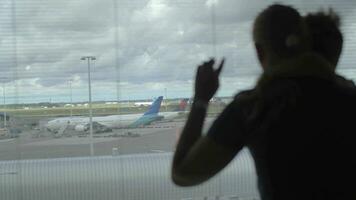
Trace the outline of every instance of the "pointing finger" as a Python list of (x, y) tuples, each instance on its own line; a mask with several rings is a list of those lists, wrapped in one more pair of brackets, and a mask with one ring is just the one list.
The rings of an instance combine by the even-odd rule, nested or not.
[(215, 71), (218, 76), (221, 72), (224, 65), (225, 59), (226, 58), (223, 58), (219, 66), (216, 70), (217, 71)]

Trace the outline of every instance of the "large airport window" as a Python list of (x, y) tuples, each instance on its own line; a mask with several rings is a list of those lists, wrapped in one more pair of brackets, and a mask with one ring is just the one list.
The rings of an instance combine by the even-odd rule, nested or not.
[[(257, 13), (274, 1), (212, 0), (74, 0), (69, 1), (53, 0), (1, 0), (0, 5), (0, 199), (8, 200), (27, 199), (123, 199), (259, 199), (254, 165), (248, 150), (244, 149), (236, 159), (240, 164), (238, 168), (234, 162), (215, 178), (203, 185), (191, 188), (181, 188), (174, 186), (170, 179), (170, 170), (172, 154), (192, 104), (193, 86), (197, 66), (210, 57), (220, 60), (225, 56), (226, 62), (220, 78), (220, 88), (210, 103), (204, 128), (205, 132), (214, 120), (239, 91), (252, 88), (262, 71), (257, 59), (252, 38), (252, 23)], [(344, 46), (337, 71), (348, 79), (355, 80), (355, 26), (356, 2), (323, 0), (285, 0), (282, 4), (292, 5), (304, 14), (332, 7), (341, 17)]]

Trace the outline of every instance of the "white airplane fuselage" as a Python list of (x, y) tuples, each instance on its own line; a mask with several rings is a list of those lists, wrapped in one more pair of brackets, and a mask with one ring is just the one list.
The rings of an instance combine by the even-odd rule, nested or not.
[[(162, 118), (158, 114), (163, 98), (163, 96), (160, 96), (152, 102), (152, 104), (145, 113), (141, 114), (112, 115), (108, 116), (100, 116), (92, 117), (92, 121), (108, 128), (134, 128), (142, 126), (149, 124), (154, 121), (160, 120)], [(65, 130), (69, 126), (74, 127), (74, 130), (82, 131), (86, 130), (84, 126), (89, 125), (90, 121), (89, 117), (76, 116), (74, 117), (67, 117), (57, 118), (50, 121), (45, 125), (47, 129), (52, 132), (57, 132), (61, 130)]]
[(171, 121), (183, 114), (185, 113), (189, 113), (186, 111), (173, 111), (169, 112), (160, 112), (159, 115), (162, 116), (163, 116), (163, 120), (167, 121)]
[[(129, 114), (127, 115), (114, 115), (98, 117), (93, 117), (93, 122), (96, 122), (101, 124), (110, 128), (125, 128), (136, 121), (136, 120), (142, 116), (142, 114)], [(61, 127), (69, 125), (72, 126), (82, 125), (90, 123), (89, 122), (89, 117), (76, 116), (74, 117), (68, 117), (58, 118), (50, 121), (46, 124), (46, 128), (49, 130), (54, 132), (59, 130)]]

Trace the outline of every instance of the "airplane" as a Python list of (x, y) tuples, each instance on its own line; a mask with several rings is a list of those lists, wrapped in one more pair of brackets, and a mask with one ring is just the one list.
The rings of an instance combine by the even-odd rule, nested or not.
[(188, 103), (188, 100), (190, 99), (182, 99), (180, 102), (179, 106), (175, 111), (165, 112), (159, 112), (159, 115), (163, 117), (162, 121), (171, 121), (185, 113), (189, 113), (185, 110)]
[[(96, 117), (92, 117), (93, 125), (98, 126), (109, 128), (135, 128), (147, 125), (155, 121), (160, 120), (164, 117), (158, 115), (161, 105), (162, 99), (163, 101), (163, 96), (159, 96), (152, 104), (147, 111), (143, 114), (133, 114), (119, 115), (115, 115)], [(89, 117), (78, 116), (76, 117), (67, 117), (57, 118), (52, 120), (48, 122), (45, 126), (49, 131), (55, 133), (63, 131), (67, 127), (73, 127), (74, 130), (79, 131), (87, 131), (89, 128)]]
[(177, 186), (172, 182), (170, 173), (173, 154), (170, 152), (127, 155), (87, 157), (26, 160), (0, 161), (0, 199), (13, 200), (23, 199), (30, 200), (99, 200), (118, 200), (218, 200), (259, 200), (260, 198), (257, 188), (257, 178), (253, 160), (251, 154), (247, 149), (243, 149), (229, 165), (221, 172), (211, 179), (200, 185), (192, 187), (181, 187)]

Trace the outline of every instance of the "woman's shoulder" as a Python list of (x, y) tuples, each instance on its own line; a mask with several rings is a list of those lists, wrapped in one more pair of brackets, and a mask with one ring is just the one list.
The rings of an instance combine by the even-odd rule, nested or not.
[(238, 100), (242, 98), (248, 97), (253, 95), (256, 89), (254, 87), (253, 89), (249, 89), (238, 92), (234, 97), (234, 100)]

